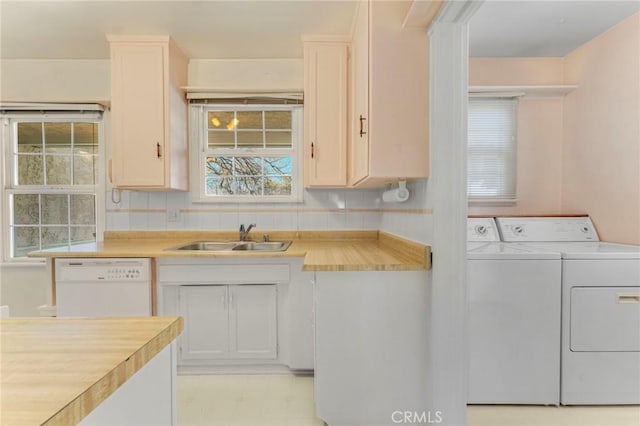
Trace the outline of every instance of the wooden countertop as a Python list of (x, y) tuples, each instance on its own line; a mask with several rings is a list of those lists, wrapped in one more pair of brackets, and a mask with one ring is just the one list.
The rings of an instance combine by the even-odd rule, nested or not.
[(146, 317), (142, 318), (88, 318), (60, 319), (56, 318), (10, 319), (0, 319), (0, 425), (63, 425), (76, 424), (117, 389), (122, 384), (179, 335), (183, 328), (183, 318), (169, 317)]
[[(273, 241), (292, 240), (291, 246), (284, 252), (193, 251), (183, 251), (171, 249), (179, 245), (195, 241), (237, 241), (237, 232), (212, 231), (106, 231), (104, 242), (31, 253), (30, 256), (55, 258), (60, 257), (178, 257), (247, 258), (256, 257), (265, 258), (304, 257), (303, 271), (394, 271), (430, 269), (430, 247), (380, 231), (265, 231)], [(262, 234), (255, 231), (256, 235)]]

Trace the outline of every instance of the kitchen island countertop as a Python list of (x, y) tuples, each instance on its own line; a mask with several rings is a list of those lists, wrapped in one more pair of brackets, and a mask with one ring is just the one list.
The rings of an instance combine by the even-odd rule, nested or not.
[(101, 403), (179, 335), (183, 328), (183, 318), (171, 317), (145, 317), (141, 318), (79, 318), (71, 319), (49, 318), (20, 318), (0, 320), (0, 423), (8, 425), (28, 424), (33, 425), (53, 425), (76, 424)]

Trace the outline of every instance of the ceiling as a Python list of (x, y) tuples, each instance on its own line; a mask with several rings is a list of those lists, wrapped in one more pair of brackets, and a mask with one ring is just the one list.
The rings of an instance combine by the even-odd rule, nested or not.
[[(353, 0), (177, 0), (170, 1), (73, 0), (0, 0), (0, 59), (108, 59), (110, 50), (104, 34), (170, 34), (190, 58), (219, 59), (302, 58), (301, 34), (349, 35), (356, 4)], [(506, 57), (511, 56), (563, 56), (616, 24), (640, 9), (640, 0), (560, 1), (519, 1), (487, 0), (472, 19), (470, 27), (470, 56)]]
[(301, 34), (349, 35), (356, 6), (354, 1), (336, 0), (272, 1), (268, 0), (148, 1), (102, 1), (82, 0), (52, 1), (0, 0), (0, 57), (7, 59), (109, 59), (109, 47), (104, 34), (128, 34), (135, 35), (170, 34), (189, 58), (207, 59), (254, 58), (302, 58)]
[(469, 34), (470, 40), (470, 57), (562, 57), (640, 10), (640, 0), (615, 1), (611, 0), (589, 1), (517, 1), (487, 0), (471, 19)]

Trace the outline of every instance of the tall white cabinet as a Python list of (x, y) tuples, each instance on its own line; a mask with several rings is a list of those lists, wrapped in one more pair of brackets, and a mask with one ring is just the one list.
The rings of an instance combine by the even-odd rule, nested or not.
[(108, 36), (111, 49), (111, 117), (112, 124), (110, 177), (113, 187), (127, 189), (156, 190), (188, 190), (187, 104), (185, 96), (180, 87), (186, 86), (188, 60), (169, 36), (117, 36)]
[(347, 171), (348, 77), (348, 39), (321, 37), (307, 37), (304, 41), (304, 91), (305, 97), (304, 120), (304, 144), (305, 187), (345, 186), (347, 182)]
[(423, 29), (403, 28), (403, 23), (410, 1), (380, 1), (360, 0), (355, 20), (351, 46), (351, 78), (350, 93), (352, 105), (350, 123), (348, 182), (350, 186), (368, 187), (383, 186), (401, 179), (415, 179), (428, 177), (428, 35)]

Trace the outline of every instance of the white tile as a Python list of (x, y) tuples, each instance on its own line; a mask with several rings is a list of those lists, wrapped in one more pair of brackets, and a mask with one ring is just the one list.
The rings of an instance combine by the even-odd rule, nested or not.
[(297, 212), (282, 212), (275, 215), (273, 226), (273, 230), (298, 230), (298, 216)]
[(166, 206), (174, 208), (185, 208), (190, 207), (190, 193), (183, 191), (171, 191), (166, 193)]
[[(107, 190), (105, 193), (105, 206), (106, 210), (111, 210), (128, 209), (130, 205), (130, 191), (117, 191)], [(119, 202), (115, 203), (114, 204), (114, 200)]]
[(130, 209), (148, 209), (148, 197), (149, 193), (145, 192), (131, 191), (130, 194)]
[(147, 230), (149, 225), (148, 222), (148, 217), (147, 213), (130, 213), (129, 217), (130, 223), (130, 230)]
[(106, 230), (112, 231), (121, 230), (130, 230), (129, 212), (109, 212), (106, 216)]
[(364, 215), (360, 212), (356, 212), (352, 213), (348, 213), (345, 215), (346, 219), (346, 229), (357, 230), (365, 229), (364, 224)]
[(322, 213), (300, 211), (298, 213), (298, 229), (303, 230), (324, 230), (328, 229), (328, 213), (320, 212)]
[(346, 216), (347, 216), (345, 212), (331, 212), (327, 214), (327, 229), (333, 229), (342, 230), (347, 229), (347, 220)]
[(147, 214), (147, 229), (152, 230), (166, 230), (167, 228), (166, 213), (164, 212), (159, 213), (153, 212)]
[(165, 192), (149, 192), (148, 195), (148, 209), (166, 209), (167, 205), (167, 197)]
[(239, 215), (236, 211), (235, 213), (231, 212), (223, 212), (221, 213), (212, 213), (217, 215), (218, 219), (218, 229), (223, 230), (237, 230), (240, 224)]

